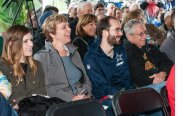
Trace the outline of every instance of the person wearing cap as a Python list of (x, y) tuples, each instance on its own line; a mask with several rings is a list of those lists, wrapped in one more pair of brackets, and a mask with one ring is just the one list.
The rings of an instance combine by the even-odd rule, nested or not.
[(39, 22), (39, 26), (42, 27), (43, 23), (44, 23), (45, 19), (52, 15), (57, 14), (59, 13), (59, 9), (57, 7), (49, 5), (47, 5), (44, 10), (42, 15), (39, 17), (39, 21), (37, 22)]
[(39, 21), (39, 25), (41, 28), (44, 22), (49, 16), (54, 15), (54, 12), (52, 11), (48, 11), (46, 12), (40, 16)]
[(166, 13), (164, 15), (164, 24), (162, 24), (159, 28), (165, 32), (170, 31), (168, 30), (172, 29), (171, 17), (172, 11), (166, 11)]
[(77, 20), (77, 2), (73, 2), (69, 4), (68, 10), (69, 18), (68, 16), (68, 21), (71, 22), (75, 20), (76, 18)]
[(59, 9), (57, 7), (49, 5), (47, 5), (44, 10), (43, 13), (44, 15), (45, 12), (52, 11), (56, 14), (60, 13), (59, 12)]

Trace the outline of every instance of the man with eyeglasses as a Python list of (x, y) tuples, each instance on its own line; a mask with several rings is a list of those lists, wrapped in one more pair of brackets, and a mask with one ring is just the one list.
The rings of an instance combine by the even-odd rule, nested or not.
[(172, 66), (172, 62), (169, 60), (165, 54), (160, 52), (158, 48), (156, 46), (147, 44), (146, 42), (147, 34), (145, 26), (143, 22), (139, 20), (135, 19), (133, 19), (129, 21), (124, 25), (124, 30), (127, 38), (128, 38), (129, 43), (126, 47), (126, 49), (128, 57), (128, 61), (132, 82), (138, 87), (149, 87), (153, 88), (157, 91), (160, 92), (160, 90), (165, 84), (168, 77), (168, 75)]
[(87, 52), (84, 58), (84, 65), (87, 71), (87, 73), (91, 81), (92, 85), (92, 93), (96, 99), (99, 99), (102, 104), (108, 106), (107, 112), (106, 112), (108, 116), (110, 116), (114, 115), (112, 109), (111, 100), (112, 102), (112, 96), (117, 92), (121, 90), (127, 90), (131, 88), (132, 88), (130, 75), (128, 66), (127, 55), (125, 49), (121, 44), (121, 37), (123, 33), (122, 34), (121, 27), (121, 23), (115, 17), (107, 16), (106, 15), (97, 25), (97, 33), (98, 39), (95, 39), (94, 43), (89, 44), (88, 52)]

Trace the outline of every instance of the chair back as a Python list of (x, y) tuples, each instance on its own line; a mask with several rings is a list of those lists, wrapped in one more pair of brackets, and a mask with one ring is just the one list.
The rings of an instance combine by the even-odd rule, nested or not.
[(155, 89), (149, 88), (140, 88), (138, 89), (129, 90), (125, 91), (121, 91), (117, 93), (113, 96), (113, 100), (112, 103), (114, 112), (116, 116), (123, 115), (131, 115), (148, 112), (151, 111), (161, 108), (163, 108), (165, 114), (165, 109), (162, 107), (164, 106), (163, 101), (159, 93), (154, 90)]
[(83, 100), (73, 101), (60, 104), (54, 105), (48, 109), (47, 113), (46, 111), (46, 116), (105, 116), (105, 113), (103, 107), (99, 101), (90, 99), (85, 99)]
[(167, 112), (166, 112), (169, 116), (171, 112), (171, 109), (169, 105), (168, 96), (168, 95), (167, 91), (166, 86), (163, 86), (161, 89), (160, 93), (163, 100), (163, 102)]

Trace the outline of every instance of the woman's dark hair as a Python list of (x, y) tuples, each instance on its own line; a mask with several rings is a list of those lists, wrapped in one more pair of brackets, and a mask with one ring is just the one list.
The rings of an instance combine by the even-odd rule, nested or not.
[(97, 17), (95, 15), (91, 14), (84, 14), (86, 15), (82, 16), (82, 18), (80, 18), (77, 24), (76, 29), (76, 35), (77, 35), (81, 37), (88, 36), (86, 32), (84, 31), (83, 27), (88, 24), (93, 22), (97, 23)]
[[(15, 78), (18, 83), (16, 84), (19, 84), (20, 80), (20, 78), (24, 76), (25, 74), (25, 73), (20, 63), (21, 56), (22, 58), (23, 56), (23, 47), (22, 49), (23, 43), (23, 39), (26, 34), (31, 33), (29, 29), (26, 27), (22, 25), (13, 25), (7, 30), (4, 36), (5, 43), (4, 46), (2, 57), (3, 60), (9, 64), (13, 66), (13, 73)], [(32, 69), (33, 75), (35, 75), (37, 68), (31, 55), (26, 57), (24, 56), (26, 60), (26, 62)]]
[(96, 9), (100, 8), (104, 8), (105, 7), (103, 3), (97, 3), (94, 7), (94, 11), (96, 11)]

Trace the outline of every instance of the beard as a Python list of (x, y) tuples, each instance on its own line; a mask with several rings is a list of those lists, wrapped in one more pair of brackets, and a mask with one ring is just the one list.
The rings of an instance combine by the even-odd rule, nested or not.
[(112, 46), (116, 45), (120, 45), (121, 43), (121, 39), (117, 40), (117, 38), (121, 38), (121, 36), (115, 36), (109, 35), (107, 41), (108, 41), (108, 45), (109, 44)]

